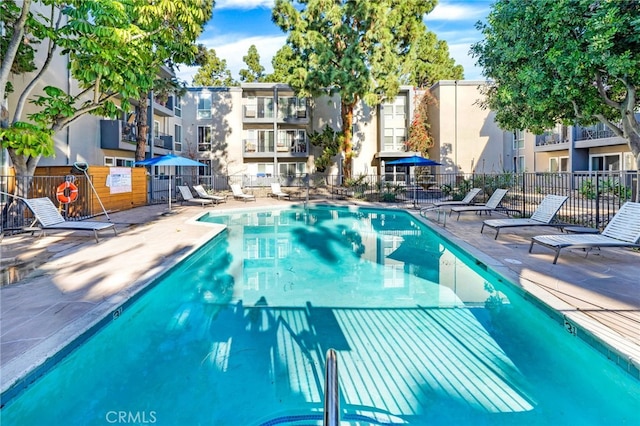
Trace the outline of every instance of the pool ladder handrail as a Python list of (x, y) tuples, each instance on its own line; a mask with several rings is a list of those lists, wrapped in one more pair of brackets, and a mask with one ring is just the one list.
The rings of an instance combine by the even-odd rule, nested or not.
[(337, 355), (335, 350), (332, 348), (326, 352), (325, 375), (325, 390), (324, 413), (324, 418), (323, 422), (324, 426), (339, 426), (340, 422), (339, 393), (338, 374)]

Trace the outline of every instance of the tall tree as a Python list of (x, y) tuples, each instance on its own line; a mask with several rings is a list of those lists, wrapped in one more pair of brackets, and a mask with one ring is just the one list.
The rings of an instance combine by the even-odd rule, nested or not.
[(241, 69), (239, 72), (240, 76), (240, 80), (246, 82), (259, 82), (263, 81), (265, 76), (264, 71), (264, 67), (260, 63), (260, 58), (259, 54), (255, 45), (250, 45), (248, 52), (243, 58), (243, 62), (247, 65), (247, 69)]
[(485, 23), (476, 25), (486, 38), (472, 46), (473, 54), (484, 69), (484, 74), (495, 82), (487, 91), (485, 106), (495, 110), (497, 122), (505, 129), (526, 129), (539, 134), (558, 123), (589, 125), (600, 121), (620, 137), (626, 139), (640, 169), (640, 125), (636, 113), (640, 107), (637, 94), (640, 78), (640, 1), (546, 0), (497, 0)]
[(299, 59), (295, 54), (292, 48), (288, 45), (285, 45), (279, 49), (273, 57), (271, 61), (273, 72), (265, 76), (264, 81), (269, 82), (289, 84), (291, 82), (292, 87), (296, 85), (289, 80), (293, 77), (292, 73), (299, 65)]
[(427, 88), (441, 80), (460, 80), (464, 79), (464, 71), (462, 65), (456, 65), (454, 59), (450, 57), (448, 45), (446, 41), (438, 40), (436, 35), (432, 32), (425, 29), (420, 38), (418, 39), (412, 52), (414, 59), (408, 63), (411, 67), (406, 71), (408, 78), (408, 84), (422, 88)]
[(208, 49), (206, 56), (202, 61), (202, 64), (196, 73), (193, 79), (193, 86), (234, 86), (238, 84), (232, 77), (230, 70), (228, 69), (226, 60), (219, 58), (214, 49)]
[[(25, 46), (34, 38), (42, 41), (44, 61), (33, 64), (38, 66), (36, 74), (24, 79), (29, 82), (20, 89), (20, 94), (12, 113), (7, 110), (7, 120), (0, 132), (1, 146), (6, 147), (17, 175), (32, 177), (40, 156), (53, 154), (51, 135), (69, 125), (85, 114), (114, 117), (129, 109), (129, 100), (141, 98), (152, 89), (161, 67), (192, 62), (197, 50), (194, 42), (211, 15), (212, 2), (208, 0), (156, 0), (151, 4), (145, 0), (130, 0), (126, 2), (115, 0), (88, 1), (82, 0), (49, 0), (37, 3), (39, 9), (33, 12), (34, 2), (7, 0), (2, 2), (2, 12), (9, 10), (11, 19), (8, 30), (2, 36), (2, 62), (0, 70), (0, 99), (4, 99), (11, 72), (15, 72), (14, 63), (24, 61)], [(46, 86), (42, 94), (31, 95), (33, 89), (46, 73), (52, 60), (57, 55), (67, 55), (70, 65), (70, 73), (80, 89), (77, 93), (68, 93), (61, 88)], [(25, 102), (31, 102), (38, 110), (27, 118), (23, 118)], [(18, 191), (23, 192), (27, 189), (19, 187)]]
[(348, 0), (276, 0), (272, 15), (273, 21), (284, 31), (288, 33), (287, 43), (301, 62), (292, 73), (289, 83), (301, 96), (313, 96), (323, 94), (339, 94), (341, 105), (342, 143), (341, 150), (345, 153), (344, 165), (345, 177), (351, 177), (351, 164), (355, 154), (352, 149), (352, 127), (354, 108), (361, 99), (371, 106), (381, 103), (382, 99), (393, 97), (399, 89), (400, 79), (406, 67), (406, 61), (410, 59), (411, 47), (426, 29), (421, 18), (435, 7), (436, 0), (419, 1), (403, 0), (356, 1)]

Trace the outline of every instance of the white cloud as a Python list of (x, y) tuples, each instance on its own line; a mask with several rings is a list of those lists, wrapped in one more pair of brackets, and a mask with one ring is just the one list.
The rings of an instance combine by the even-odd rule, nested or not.
[(261, 7), (273, 8), (274, 4), (274, 0), (217, 0), (215, 3), (215, 9), (251, 9)]
[(475, 21), (483, 18), (488, 14), (490, 3), (483, 0), (482, 2), (474, 3), (469, 2), (465, 3), (450, 3), (444, 2), (440, 3), (434, 8), (432, 12), (426, 15), (425, 21)]

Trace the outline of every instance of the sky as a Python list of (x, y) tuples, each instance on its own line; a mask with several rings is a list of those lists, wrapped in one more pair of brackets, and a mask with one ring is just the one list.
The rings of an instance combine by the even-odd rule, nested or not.
[[(225, 60), (234, 79), (239, 80), (239, 70), (246, 67), (242, 59), (252, 44), (256, 46), (260, 57), (260, 62), (267, 73), (272, 72), (271, 59), (286, 42), (286, 35), (271, 20), (271, 11), (275, 0), (216, 0), (212, 18), (205, 26), (204, 31), (196, 42), (215, 50), (218, 57)], [(475, 23), (485, 19), (490, 10), (491, 0), (441, 0), (434, 10), (424, 18), (429, 30), (435, 33), (439, 39), (447, 41), (451, 57), (464, 68), (465, 80), (483, 80), (482, 70), (475, 66), (475, 59), (468, 54), (470, 46), (481, 39), (481, 35), (475, 28)], [(178, 72), (178, 77), (190, 84), (197, 68), (182, 66)]]

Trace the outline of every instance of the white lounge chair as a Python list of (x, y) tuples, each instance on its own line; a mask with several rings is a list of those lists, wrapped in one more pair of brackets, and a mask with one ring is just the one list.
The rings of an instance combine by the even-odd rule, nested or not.
[(207, 204), (212, 204), (215, 202), (211, 199), (205, 198), (197, 198), (193, 196), (190, 189), (186, 186), (177, 186), (182, 198), (183, 202), (199, 203), (203, 208)]
[(38, 221), (40, 225), (39, 227), (43, 232), (50, 229), (59, 230), (93, 231), (96, 242), (99, 242), (98, 235), (98, 231), (109, 229), (113, 229), (115, 235), (117, 235), (117, 231), (114, 223), (109, 222), (89, 221), (69, 221), (65, 220), (51, 200), (48, 198), (44, 197), (42, 198), (34, 198), (28, 199), (24, 198), (20, 198), (34, 214), (35, 218), (32, 227)]
[(442, 207), (453, 206), (467, 206), (471, 204), (476, 196), (481, 192), (481, 188), (472, 188), (465, 196), (462, 200), (453, 201), (453, 200), (436, 202), (430, 203), (430, 205), (422, 208), (419, 213), (424, 216), (425, 213)]
[(235, 199), (240, 199), (246, 202), (247, 201), (252, 201), (250, 200), (256, 201), (256, 199), (254, 195), (244, 193), (241, 188), (240, 185), (234, 184), (230, 185), (233, 195)]
[(502, 201), (508, 190), (499, 188), (494, 190), (493, 194), (491, 196), (484, 205), (463, 206), (451, 207), (450, 215), (454, 212), (458, 213), (457, 220), (459, 220), (460, 214), (463, 212), (474, 212), (478, 213), (487, 212), (488, 214), (499, 209), (499, 206)]
[(198, 196), (200, 198), (213, 200), (216, 204), (223, 202), (226, 202), (226, 196), (221, 196), (208, 194), (202, 185), (194, 185), (193, 188)]
[(286, 198), (291, 199), (291, 195), (289, 193), (285, 192), (282, 191), (280, 183), (271, 183), (271, 192), (268, 196), (274, 197), (278, 199), (282, 198)]
[(547, 195), (538, 206), (530, 218), (496, 219), (484, 220), (481, 230), (481, 234), (485, 226), (493, 228), (497, 231), (494, 239), (497, 239), (499, 233), (501, 228), (516, 227), (539, 226), (557, 226), (552, 223), (555, 216), (567, 199), (567, 196), (551, 195)]
[(640, 248), (640, 203), (626, 202), (621, 208), (613, 217), (601, 234), (575, 234), (541, 235), (532, 237), (531, 243), (529, 249), (530, 254), (535, 243), (545, 246), (555, 251), (555, 256), (552, 264), (556, 264), (560, 251), (564, 248), (575, 248), (588, 249), (606, 247), (631, 247)]

